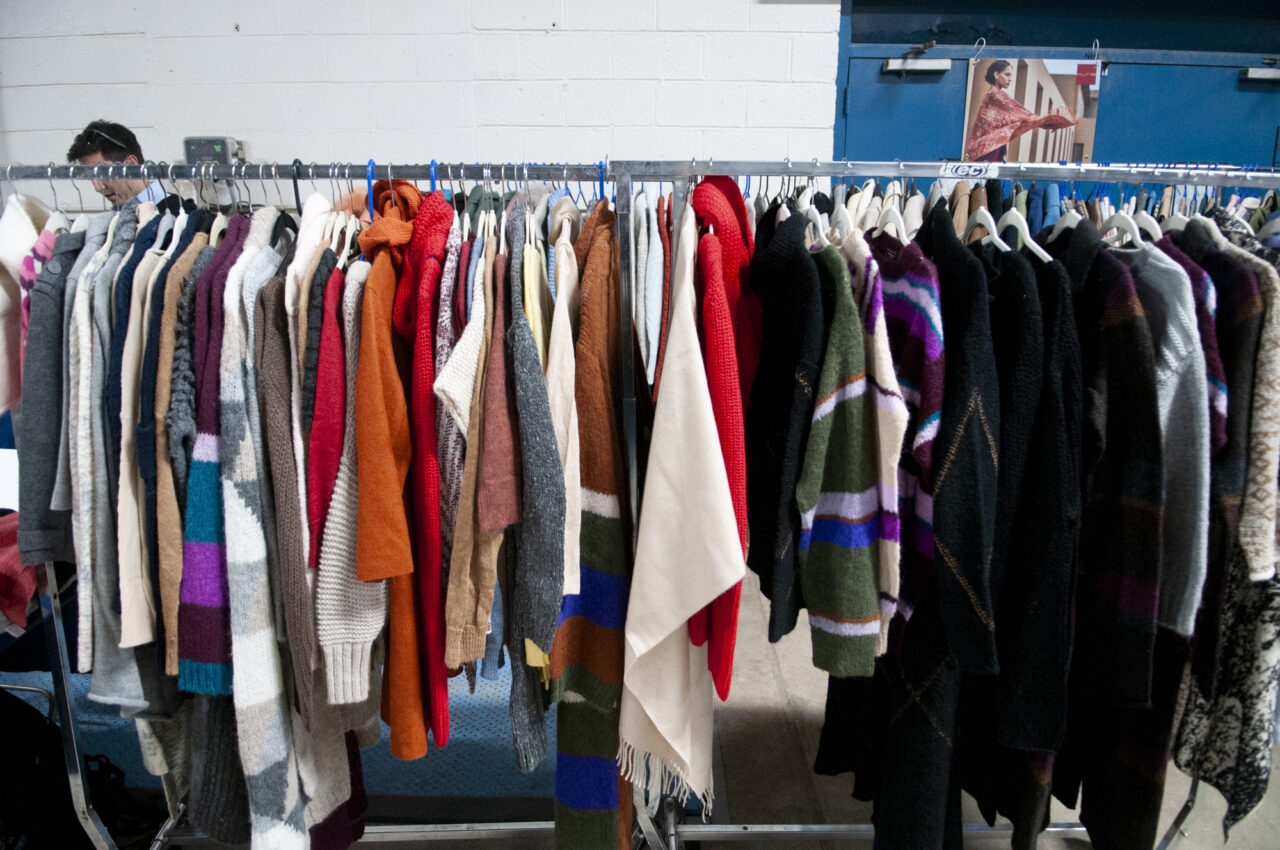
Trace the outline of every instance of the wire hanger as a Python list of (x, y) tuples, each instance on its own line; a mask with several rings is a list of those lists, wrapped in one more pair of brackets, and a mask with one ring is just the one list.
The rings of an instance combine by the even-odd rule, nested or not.
[(50, 188), (53, 193), (54, 207), (58, 212), (62, 212), (57, 196), (52, 175), (53, 175), (54, 164), (51, 160), (48, 166), (48, 176)]

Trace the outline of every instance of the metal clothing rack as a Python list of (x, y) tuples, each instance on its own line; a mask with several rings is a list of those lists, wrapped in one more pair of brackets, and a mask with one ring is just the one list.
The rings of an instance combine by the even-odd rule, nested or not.
[[(944, 178), (977, 180), (997, 178), (1005, 179), (1134, 184), (1151, 183), (1179, 185), (1280, 189), (1280, 173), (1245, 167), (1223, 167), (1213, 164), (1146, 165), (869, 161), (794, 161), (787, 159), (780, 161), (611, 161), (609, 171), (615, 182), (621, 266), (624, 412), (633, 530), (638, 509), (633, 347), (626, 342), (631, 336), (632, 273), (633, 259), (630, 246), (632, 185), (637, 181), (669, 181), (673, 183), (673, 220), (679, 222), (693, 180), (702, 176), (823, 178), (840, 179), (875, 177), (930, 179)], [(873, 824), (773, 824), (767, 825), (681, 824), (676, 802), (670, 797), (661, 800), (663, 844), (649, 846), (654, 850), (678, 850), (684, 840), (738, 840), (756, 842), (786, 838), (819, 840), (839, 838), (870, 840), (874, 835)], [(1193, 809), (1199, 780), (1194, 782), (1187, 800), (1159, 847), (1165, 850)], [(982, 835), (1012, 831), (1012, 825), (965, 824), (965, 834)], [(1053, 823), (1044, 831), (1051, 834), (1085, 836), (1087, 831), (1079, 824)], [(637, 789), (636, 811), (638, 818), (647, 819), (644, 803)]]
[[(874, 177), (930, 179), (1006, 179), (1280, 189), (1280, 173), (1249, 168), (1194, 164), (1125, 165), (874, 161), (820, 161), (815, 158), (808, 161), (692, 161), (606, 160), (588, 164), (442, 163), (397, 164), (301, 163), (169, 164), (165, 163), (80, 165), (0, 165), (0, 178), (12, 185), (14, 181), (133, 179), (266, 181), (291, 180), (298, 200), (297, 180), (365, 181), (370, 189), (375, 179), (431, 180), (431, 189), (464, 181), (512, 181), (595, 182), (602, 198), (607, 181), (614, 183), (621, 266), (621, 339), (628, 340), (632, 334), (631, 248), (630, 239), (632, 187), (635, 181), (667, 181), (673, 183), (673, 217), (682, 213), (692, 180), (707, 175), (844, 179)], [(70, 657), (53, 563), (45, 564), (49, 588), (40, 595), (41, 608), (51, 627), (47, 629), (56, 711), (60, 716), (67, 770), (77, 816), (93, 844), (100, 850), (115, 850), (115, 842), (93, 807), (70, 691)], [(684, 840), (872, 839), (875, 827), (865, 824), (786, 824), (760, 825), (681, 824), (674, 799), (660, 800), (660, 824), (651, 819), (637, 788), (636, 811), (640, 839), (651, 850), (677, 850)], [(514, 837), (548, 834), (555, 826), (551, 821), (474, 824), (374, 825), (367, 826), (361, 844)], [(638, 507), (635, 393), (632, 346), (622, 344), (623, 409), (633, 530)], [(179, 823), (180, 814), (165, 821), (151, 847), (160, 850), (172, 843), (213, 844), (206, 836)], [(1160, 846), (1164, 849), (1191, 811), (1197, 788), (1193, 783), (1191, 795)], [(978, 834), (1009, 832), (1010, 826), (965, 825), (966, 832)], [(1084, 828), (1074, 824), (1050, 824), (1047, 833), (1082, 834)]]

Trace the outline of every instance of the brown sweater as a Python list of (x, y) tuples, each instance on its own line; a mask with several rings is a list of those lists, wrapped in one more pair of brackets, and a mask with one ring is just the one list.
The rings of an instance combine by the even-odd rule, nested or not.
[(165, 639), (165, 674), (172, 676), (178, 675), (178, 610), (183, 561), (182, 519), (178, 504), (169, 451), (168, 431), (164, 418), (169, 408), (178, 303), (185, 277), (192, 267), (200, 250), (208, 245), (208, 234), (198, 232), (171, 268), (165, 282), (154, 404), (157, 477), (157, 517), (160, 597)]
[[(481, 465), (484, 456), (485, 370), (481, 367), (472, 396), (463, 476), (446, 599), (446, 666), (453, 669), (483, 656), (496, 579), (498, 552), (503, 536), (502, 531), (482, 532), (479, 526), (477, 498)], [(483, 277), (486, 320), (494, 313), (493, 277), (497, 238), (486, 240), (484, 252), (485, 272)], [(482, 365), (487, 363), (493, 325), (487, 321), (479, 361)]]
[(311, 673), (311, 660), (316, 648), (316, 633), (312, 600), (307, 583), (307, 565), (303, 547), (304, 526), (300, 512), (292, 437), (290, 342), (283, 276), (272, 278), (259, 292), (255, 304), (255, 357), (259, 370), (258, 393), (267, 469), (275, 504), (275, 518), (279, 552), (280, 585), (284, 608), (287, 639), (292, 661), (294, 691), (291, 695), (307, 727), (311, 728), (313, 677)]
[(484, 383), (483, 452), (481, 457), (477, 501), (479, 529), (484, 532), (501, 531), (510, 525), (520, 522), (522, 516), (520, 447), (516, 439), (517, 415), (513, 376), (507, 367), (508, 355), (506, 344), (507, 315), (509, 310), (506, 282), (507, 256), (500, 254), (495, 257), (493, 272), (493, 310)]

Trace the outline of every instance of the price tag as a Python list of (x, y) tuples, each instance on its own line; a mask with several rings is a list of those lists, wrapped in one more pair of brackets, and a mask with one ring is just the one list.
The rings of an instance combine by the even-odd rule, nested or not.
[(942, 165), (940, 171), (940, 176), (946, 178), (953, 178), (973, 180), (980, 179), (991, 179), (997, 177), (999, 173), (999, 164), (984, 162), (949, 162)]

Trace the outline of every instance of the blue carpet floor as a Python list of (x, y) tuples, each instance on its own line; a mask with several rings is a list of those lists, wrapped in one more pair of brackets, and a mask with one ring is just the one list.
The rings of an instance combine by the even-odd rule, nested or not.
[[(508, 665), (495, 680), (478, 679), (475, 695), (469, 693), (465, 679), (460, 676), (450, 680), (451, 739), (445, 748), (436, 748), (433, 743), (426, 757), (412, 762), (399, 761), (390, 754), (387, 727), (383, 726), (382, 741), (362, 753), (367, 794), (372, 796), (552, 798), (554, 788), (555, 708), (547, 715), (548, 758), (531, 774), (521, 774), (515, 765), (508, 708), (510, 678)], [(159, 788), (159, 781), (144, 769), (133, 721), (121, 719), (117, 709), (87, 700), (90, 675), (74, 675), (75, 705), (84, 753), (92, 755), (105, 755), (125, 772), (130, 787)], [(47, 673), (0, 673), (0, 682), (31, 685), (52, 690), (51, 676)], [(39, 694), (17, 693), (40, 711), (47, 712), (47, 701)]]

